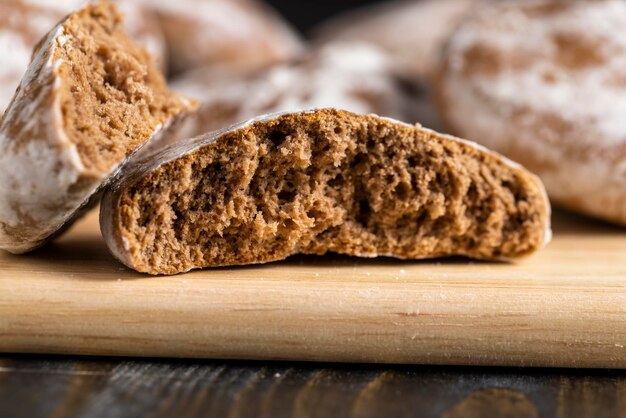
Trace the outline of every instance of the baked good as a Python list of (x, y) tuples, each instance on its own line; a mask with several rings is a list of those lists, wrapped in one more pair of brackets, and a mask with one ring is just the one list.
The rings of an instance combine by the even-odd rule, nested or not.
[(527, 1), (506, 2), (485, 6), (459, 28), (452, 37), (446, 50), (439, 86), (442, 110), (453, 133), (478, 141), (520, 162), (542, 178), (553, 201), (563, 207), (617, 223), (626, 225), (626, 38), (623, 29), (626, 25), (626, 2), (617, 0), (579, 1)]
[(190, 137), (225, 127), (264, 114), (322, 107), (336, 107), (360, 113), (373, 113), (407, 121), (417, 121), (430, 127), (433, 117), (418, 105), (423, 97), (422, 92), (409, 89), (395, 73), (390, 60), (382, 51), (370, 45), (355, 42), (329, 45), (290, 62), (277, 65), (259, 73), (227, 76), (210, 68), (198, 70), (172, 81), (171, 86), (177, 92), (198, 98), (202, 105), (193, 121), (193, 125), (187, 133)]
[(483, 259), (504, 259), (521, 257), (539, 249), (549, 237), (549, 203), (540, 181), (520, 166), (472, 143), (436, 133), (430, 130), (371, 115), (367, 116), (331, 109), (324, 109), (263, 117), (223, 131), (140, 153), (106, 192), (101, 204), (101, 230), (112, 253), (126, 265), (138, 271), (153, 274), (174, 274), (196, 268), (271, 262), (297, 253), (318, 254), (333, 252), (365, 257), (386, 256), (415, 259), (459, 255)]
[(270, 9), (257, 0), (179, 0), (173, 1), (151, 0), (135, 0), (153, 8), (158, 14), (168, 44), (170, 69), (171, 73), (180, 73), (202, 66), (220, 66), (232, 71), (259, 69), (290, 58), (300, 53), (303, 47), (299, 37), (291, 27)]
[(407, 90), (414, 92), (413, 111), (419, 122), (426, 126), (440, 131), (444, 129), (437, 109), (432, 79), (435, 75), (443, 47), (448, 37), (460, 22), (480, 0), (394, 0), (371, 6), (367, 6), (334, 18), (319, 26), (314, 32), (313, 40), (315, 44), (328, 47), (337, 43), (356, 42), (366, 43), (378, 48), (387, 54), (392, 68)]
[[(83, 6), (87, 0), (64, 0), (60, 2), (35, 0), (5, 0), (0, 2), (0, 114), (6, 109), (29, 64), (33, 49), (39, 40), (64, 17), (71, 12)], [(125, 17), (125, 27), (130, 35), (150, 52), (160, 67), (165, 68), (166, 48), (165, 41), (156, 16), (144, 7), (126, 0), (117, 1)]]
[(321, 44), (350, 41), (366, 42), (375, 45), (389, 53), (399, 67), (407, 74), (421, 79), (430, 77), (436, 69), (443, 46), (454, 29), (480, 0), (395, 0), (372, 6), (367, 6), (334, 18), (320, 25), (314, 32), (314, 41)]
[(0, 122), (0, 248), (19, 253), (28, 251), (41, 245), (70, 220), (89, 199), (107, 180), (126, 157), (150, 138), (157, 129), (175, 115), (192, 107), (192, 103), (170, 92), (147, 52), (135, 44), (121, 28), (121, 16), (115, 6), (105, 1), (74, 12), (51, 30), (35, 49), (32, 61), (12, 101)]

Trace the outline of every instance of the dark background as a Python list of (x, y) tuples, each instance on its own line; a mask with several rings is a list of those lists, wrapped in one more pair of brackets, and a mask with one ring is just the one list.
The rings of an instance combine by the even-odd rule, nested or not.
[(271, 5), (284, 16), (294, 25), (306, 34), (316, 23), (321, 22), (330, 17), (345, 11), (365, 6), (376, 3), (381, 3), (385, 0), (337, 0), (331, 1), (299, 0), (292, 1), (286, 0), (266, 0)]

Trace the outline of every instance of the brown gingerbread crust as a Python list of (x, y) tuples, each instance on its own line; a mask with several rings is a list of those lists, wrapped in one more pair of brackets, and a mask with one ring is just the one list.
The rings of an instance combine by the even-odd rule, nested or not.
[[(534, 252), (542, 246), (549, 235), (549, 204), (540, 181), (522, 168), (470, 143), (425, 129), (374, 116), (364, 116), (337, 110), (328, 109), (288, 114), (251, 123), (214, 137), (198, 138), (191, 150), (154, 168), (154, 162), (147, 168), (139, 164), (116, 184), (103, 200), (101, 218), (103, 232), (113, 253), (127, 265), (139, 271), (154, 274), (174, 274), (196, 268), (271, 262), (297, 253), (320, 254), (331, 252), (367, 257), (384, 256), (413, 259), (460, 255), (482, 259), (516, 258)], [(168, 149), (162, 155), (177, 156), (176, 150)]]

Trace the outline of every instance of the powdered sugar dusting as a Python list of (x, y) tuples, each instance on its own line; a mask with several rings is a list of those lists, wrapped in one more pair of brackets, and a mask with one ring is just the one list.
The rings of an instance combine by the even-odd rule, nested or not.
[(25, 44), (24, 39), (12, 31), (6, 30), (0, 30), (0, 57), (4, 57), (0, 66), (0, 113), (6, 108), (15, 92), (18, 82), (22, 76), (30, 60), (31, 50), (29, 46)]
[[(0, 179), (0, 247), (16, 252), (29, 250), (67, 221), (86, 197), (81, 195), (78, 203), (67, 195), (67, 191), (77, 180), (84, 168), (75, 145), (67, 137), (62, 129), (62, 118), (58, 96), (54, 96), (54, 90), (58, 88), (57, 77), (59, 62), (53, 59), (58, 39), (63, 36), (63, 27), (59, 26), (51, 31), (43, 45), (34, 56), (32, 63), (23, 79), (14, 105), (8, 109), (0, 127)], [(5, 231), (14, 228), (19, 229), (21, 233), (19, 238)], [(58, 98), (52, 105), (46, 103), (51, 96)], [(19, 126), (19, 132), (14, 131), (15, 126)], [(11, 137), (7, 136), (7, 132), (11, 132)]]
[(413, 120), (411, 98), (395, 83), (388, 57), (375, 47), (360, 43), (331, 44), (303, 60), (290, 64), (279, 65), (250, 78), (224, 80), (220, 78), (212, 80), (210, 75), (199, 73), (194, 77), (182, 79), (173, 83), (172, 88), (183, 94), (197, 97), (204, 103), (200, 112), (206, 112), (207, 125), (198, 126), (195, 133), (199, 134), (223, 126), (215, 124), (210, 114), (215, 106), (237, 109), (227, 124), (247, 119), (262, 114), (325, 107), (337, 107), (359, 113), (375, 113), (406, 120)]
[(443, 91), (448, 119), (460, 134), (503, 152), (540, 174), (553, 199), (572, 208), (620, 222), (626, 222), (626, 176), (614, 168), (625, 157), (622, 150), (626, 149), (626, 38), (623, 29), (626, 25), (626, 2), (618, 0), (559, 2), (562, 7), (546, 9), (551, 4), (541, 1), (514, 2), (484, 8), (475, 18), (464, 24), (452, 39), (448, 48), (448, 69), (444, 76)]
[(319, 30), (318, 39), (324, 43), (333, 43), (339, 41), (358, 41), (371, 43), (390, 53), (396, 62), (409, 73), (420, 77), (429, 76), (436, 67), (441, 48), (454, 28), (475, 4), (476, 0), (427, 0), (415, 1), (397, 0), (385, 2), (380, 5), (372, 6), (333, 19)]
[[(451, 48), (460, 52), (476, 45), (485, 45), (497, 51), (515, 51), (533, 61), (528, 67), (514, 68), (483, 76), (478, 75), (473, 78), (474, 88), (491, 96), (494, 100), (506, 102), (518, 107), (529, 107), (539, 112), (558, 112), (561, 117), (573, 122), (596, 124), (605, 141), (622, 142), (626, 136), (626, 80), (621, 88), (614, 85), (614, 75), (624, 75), (626, 67), (626, 35), (618, 36), (626, 26), (626, 3), (619, 0), (593, 2), (579, 2), (560, 13), (538, 18), (530, 16), (514, 6), (507, 8), (504, 13), (498, 10), (492, 15), (487, 11), (484, 16), (473, 25), (467, 25), (456, 38)], [(563, 38), (563, 42), (588, 43), (602, 59), (598, 64), (573, 69), (558, 61), (559, 48), (569, 48), (554, 41)], [(461, 71), (466, 64), (460, 55), (453, 63), (453, 71)], [(597, 138), (588, 138), (595, 142)]]

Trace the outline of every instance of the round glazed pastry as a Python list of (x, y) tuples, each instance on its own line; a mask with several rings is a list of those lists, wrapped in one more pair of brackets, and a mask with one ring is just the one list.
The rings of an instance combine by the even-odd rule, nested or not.
[(291, 28), (274, 12), (256, 0), (181, 0), (173, 1), (151, 0), (135, 0), (154, 8), (158, 15), (168, 43), (170, 69), (171, 73), (180, 73), (201, 66), (223, 67), (235, 70), (242, 69), (258, 69), (291, 58), (300, 53), (303, 48), (299, 38)]
[(263, 114), (321, 107), (336, 107), (360, 113), (373, 113), (407, 121), (418, 121), (428, 126), (430, 115), (425, 112), (418, 114), (415, 110), (420, 99), (419, 92), (408, 91), (406, 87), (395, 75), (389, 60), (385, 54), (370, 45), (358, 43), (347, 43), (330, 45), (293, 62), (275, 66), (260, 73), (226, 79), (209, 69), (196, 71), (171, 82), (172, 89), (200, 100), (202, 104), (194, 122), (195, 126), (189, 136), (208, 132)]
[(316, 29), (316, 41), (323, 44), (339, 41), (361, 41), (373, 44), (388, 52), (399, 66), (409, 75), (420, 77), (430, 76), (436, 68), (443, 45), (456, 26), (479, 0), (398, 0), (375, 6), (370, 6), (355, 12), (351, 12), (333, 19)]
[(626, 32), (626, 2), (618, 0), (590, 1), (509, 1), (483, 8), (456, 31), (447, 48), (439, 86), (442, 110), (453, 132), (491, 147), (520, 162), (542, 178), (552, 199), (563, 207), (626, 225)]
[(102, 198), (100, 227), (111, 252), (128, 267), (151, 274), (174, 274), (197, 268), (262, 263), (283, 259), (296, 253), (323, 254), (330, 252), (366, 257), (386, 256), (417, 259), (462, 255), (482, 259), (514, 259), (537, 251), (550, 239), (550, 205), (540, 180), (517, 164), (470, 142), (375, 115), (360, 115), (331, 108), (259, 117), (228, 129), (175, 143), (172, 147), (143, 149), (125, 167)]
[(415, 106), (414, 111), (420, 123), (438, 130), (444, 129), (437, 109), (432, 79), (436, 71), (444, 44), (461, 20), (479, 0), (396, 0), (379, 5), (371, 6), (337, 17), (322, 25), (316, 31), (315, 42), (319, 45), (330, 45), (346, 42), (361, 42), (376, 46), (387, 53), (396, 72), (403, 78), (405, 87), (416, 92)]
[[(81, 8), (87, 1), (83, 0), (43, 1), (39, 0), (13, 0), (9, 1), (0, 1), (0, 113), (4, 111), (12, 98), (19, 83), (29, 64), (33, 49), (38, 41), (65, 16), (74, 10)], [(159, 67), (165, 68), (166, 48), (165, 41), (156, 16), (144, 7), (130, 2), (130, 0), (117, 1), (125, 18), (125, 26), (129, 34), (141, 45), (151, 53)]]
[(151, 138), (158, 129), (176, 115), (191, 108), (193, 104), (169, 91), (162, 76), (145, 50), (134, 43), (121, 27), (121, 16), (115, 6), (101, 1), (69, 15), (39, 42), (25, 76), (0, 122), (0, 248), (16, 253), (29, 251), (45, 243), (79, 212), (129, 155)]

